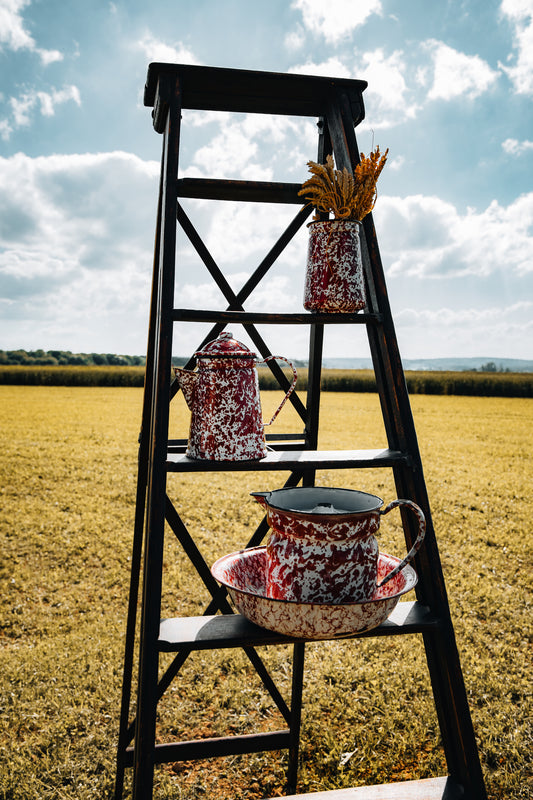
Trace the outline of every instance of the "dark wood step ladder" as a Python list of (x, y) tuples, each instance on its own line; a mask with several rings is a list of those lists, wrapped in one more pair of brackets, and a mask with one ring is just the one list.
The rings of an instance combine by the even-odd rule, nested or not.
[[(232, 180), (178, 178), (181, 112), (188, 109), (313, 117), (318, 121), (318, 161), (333, 151), (337, 166), (352, 169), (360, 159), (354, 129), (363, 119), (365, 81), (156, 63), (149, 65), (144, 101), (153, 111), (153, 126), (163, 139), (146, 372), (139, 454), (138, 478), (115, 791), (116, 800), (122, 798), (125, 768), (133, 767), (133, 800), (151, 800), (155, 764), (278, 749), (288, 749), (287, 793), (296, 793), (305, 643), (262, 629), (232, 611), (225, 591), (217, 584), (167, 492), (168, 473), (251, 470), (289, 472), (284, 486), (313, 485), (317, 469), (391, 468), (398, 496), (414, 500), (423, 508), (427, 521), (426, 539), (414, 562), (419, 578), (414, 602), (401, 602), (388, 620), (376, 629), (352, 638), (355, 646), (358, 638), (422, 634), (448, 770), (447, 777), (403, 784), (405, 797), (487, 800), (454, 634), (411, 410), (394, 328), (372, 216), (364, 218), (363, 253), (368, 300), (364, 314), (247, 313), (243, 305), (311, 213), (298, 196), (299, 184)], [(222, 463), (192, 461), (185, 456), (186, 440), (169, 440), (169, 403), (177, 389), (171, 378), (173, 327), (176, 322), (212, 323), (203, 345), (231, 324), (243, 324), (262, 358), (271, 354), (256, 325), (308, 326), (309, 330), (309, 368), (306, 404), (293, 392), (290, 400), (303, 421), (303, 433), (267, 435), (271, 451), (262, 461)], [(156, 716), (159, 701), (193, 650), (243, 648), (285, 720), (285, 730), (156, 745)], [(366, 326), (388, 444), (387, 450), (317, 450), (323, 339), (325, 325)], [(179, 197), (293, 204), (299, 207), (296, 216), (239, 292), (233, 292), (180, 203)], [(165, 521), (196, 568), (210, 598), (203, 616), (160, 620)], [(227, 302), (227, 311), (174, 308), (177, 221), (183, 229)], [(292, 691), (289, 705), (280, 694), (255, 648), (289, 643), (293, 645)], [(413, 521), (407, 513), (401, 517), (408, 548), (417, 536)], [(246, 546), (259, 545), (269, 530), (264, 519)], [(274, 360), (268, 364), (283, 389), (289, 388), (283, 372)], [(159, 676), (161, 653), (174, 653), (170, 666)], [(131, 700), (134, 666), (139, 669), (136, 704)], [(331, 793), (332, 799), (348, 791), (363, 798), (361, 788)], [(143, 574), (140, 623), (136, 616)], [(397, 797), (394, 783), (388, 793), (375, 796)], [(139, 640), (137, 662), (135, 640)]]

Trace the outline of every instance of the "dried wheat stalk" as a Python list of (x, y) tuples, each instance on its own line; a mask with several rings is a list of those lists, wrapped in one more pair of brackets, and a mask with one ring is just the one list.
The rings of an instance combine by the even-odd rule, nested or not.
[(328, 154), (325, 165), (309, 161), (308, 166), (312, 176), (304, 183), (298, 195), (303, 197), (320, 212), (333, 213), (335, 219), (356, 220), (361, 221), (374, 207), (377, 196), (377, 181), (387, 159), (388, 148), (382, 156), (378, 147), (368, 157), (361, 153), (361, 162), (357, 165), (352, 175), (346, 167), (342, 170), (335, 170), (332, 156)]

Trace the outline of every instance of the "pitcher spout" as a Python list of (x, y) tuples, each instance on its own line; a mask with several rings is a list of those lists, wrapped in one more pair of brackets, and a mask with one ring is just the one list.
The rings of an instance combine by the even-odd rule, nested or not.
[(265, 492), (252, 492), (250, 493), (253, 498), (265, 508), (268, 508), (268, 500), (272, 494), (269, 490)]
[(197, 371), (186, 370), (175, 366), (174, 371), (188, 407), (191, 411), (193, 410), (195, 393), (198, 375)]

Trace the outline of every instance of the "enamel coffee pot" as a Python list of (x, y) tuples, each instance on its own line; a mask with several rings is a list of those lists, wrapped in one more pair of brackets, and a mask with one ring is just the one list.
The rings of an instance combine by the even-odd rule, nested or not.
[(321, 487), (299, 487), (266, 492), (253, 492), (252, 496), (266, 509), (268, 523), (272, 530), (266, 549), (266, 592), (268, 597), (288, 601), (326, 603), (357, 602), (372, 598), (377, 586), (377, 566), (379, 551), (376, 535), (380, 526), (380, 518), (398, 506), (404, 506), (414, 513), (418, 523), (418, 533), (415, 543), (405, 558), (381, 580), (379, 587), (383, 586), (406, 565), (410, 562), (420, 547), (425, 535), (425, 518), (419, 506), (410, 500), (396, 499), (382, 509), (383, 501), (379, 497), (355, 490)]
[[(176, 377), (191, 413), (191, 417), (187, 456), (196, 459), (224, 461), (259, 460), (267, 455), (264, 431), (264, 426), (271, 425), (295, 387), (297, 376), (294, 367), (285, 357), (270, 356), (262, 362), (257, 360), (256, 354), (234, 338), (230, 332), (224, 332), (193, 355), (197, 358), (198, 369), (194, 371), (175, 368)], [(274, 359), (284, 360), (292, 368), (293, 382), (269, 423), (263, 423), (256, 365)]]

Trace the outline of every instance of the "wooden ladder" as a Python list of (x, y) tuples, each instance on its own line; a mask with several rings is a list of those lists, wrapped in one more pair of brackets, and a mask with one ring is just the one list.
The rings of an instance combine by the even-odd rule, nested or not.
[[(137, 491), (115, 791), (116, 800), (122, 798), (125, 769), (133, 767), (133, 800), (151, 800), (155, 764), (280, 749), (288, 749), (287, 793), (296, 792), (305, 650), (305, 642), (264, 630), (234, 612), (167, 493), (167, 476), (171, 472), (248, 470), (288, 472), (285, 486), (314, 485), (316, 469), (392, 468), (398, 497), (414, 500), (427, 516), (426, 542), (414, 561), (419, 579), (414, 602), (401, 602), (385, 624), (356, 638), (418, 634), (422, 635), (449, 775), (430, 780), (322, 793), (308, 797), (349, 800), (410, 798), (487, 800), (453, 629), (412, 414), (396, 338), (372, 216), (364, 218), (363, 252), (368, 304), (363, 314), (327, 314), (246, 312), (243, 305), (311, 213), (298, 196), (300, 184), (178, 178), (181, 112), (190, 109), (315, 117), (318, 121), (318, 161), (333, 151), (337, 166), (353, 169), (360, 159), (354, 129), (364, 119), (363, 81), (158, 63), (149, 65), (144, 101), (153, 111), (153, 124), (163, 141)], [(277, 324), (309, 327), (309, 372), (306, 404), (293, 392), (290, 400), (303, 421), (303, 433), (268, 435), (270, 452), (262, 461), (225, 463), (193, 461), (185, 456), (186, 440), (169, 440), (169, 403), (177, 389), (171, 378), (171, 355), (175, 322), (209, 322), (212, 326), (202, 345), (231, 324), (243, 324), (262, 358), (272, 354), (255, 326)], [(273, 732), (156, 744), (156, 715), (159, 701), (193, 650), (243, 648), (286, 721), (286, 729)], [(366, 326), (388, 444), (387, 450), (317, 450), (324, 327), (329, 325)], [(180, 197), (296, 204), (296, 216), (239, 292), (232, 290), (179, 202)], [(203, 616), (160, 620), (165, 520), (198, 571), (210, 597)], [(226, 311), (174, 308), (177, 220), (228, 302)], [(293, 643), (292, 691), (287, 704), (254, 648)], [(415, 524), (408, 514), (401, 514), (406, 543), (410, 549), (416, 535)], [(269, 530), (264, 519), (246, 546), (258, 546)], [(268, 364), (283, 389), (289, 382), (274, 360)], [(174, 653), (172, 663), (160, 677), (160, 653)], [(136, 704), (131, 701), (134, 666), (139, 670)], [(136, 613), (143, 575), (140, 622)]]

